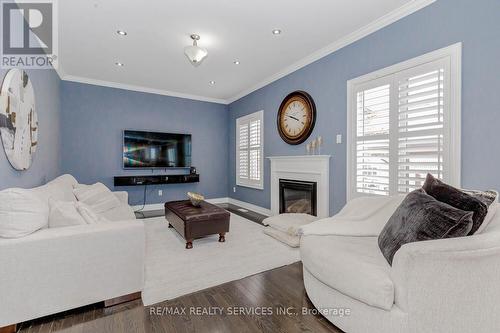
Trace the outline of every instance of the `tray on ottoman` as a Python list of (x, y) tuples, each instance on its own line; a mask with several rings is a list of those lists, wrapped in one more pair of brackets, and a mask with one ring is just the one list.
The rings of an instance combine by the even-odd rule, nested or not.
[(219, 234), (219, 242), (225, 242), (225, 233), (229, 232), (230, 217), (230, 213), (224, 209), (204, 201), (200, 203), (200, 207), (194, 207), (189, 200), (184, 200), (180, 201), (173, 201), (165, 203), (165, 216), (169, 224), (169, 227), (173, 227), (186, 241), (186, 249), (192, 248), (192, 243), (194, 239), (214, 234)]

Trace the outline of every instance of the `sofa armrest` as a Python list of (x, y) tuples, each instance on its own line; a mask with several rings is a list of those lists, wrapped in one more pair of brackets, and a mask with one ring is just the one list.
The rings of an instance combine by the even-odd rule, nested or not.
[(498, 279), (500, 275), (500, 233), (489, 233), (475, 236), (410, 243), (401, 247), (394, 257), (391, 273), (395, 288), (395, 304), (408, 314), (409, 326), (412, 332), (451, 332), (455, 331), (466, 332), (493, 331), (500, 326), (500, 317), (496, 314), (500, 313), (500, 289), (498, 285)]
[(145, 243), (144, 226), (140, 220), (96, 224), (44, 229), (22, 238), (14, 239), (0, 239), (0, 327), (9, 325), (121, 296), (142, 290), (144, 283), (144, 263)]
[(128, 192), (124, 191), (117, 191), (113, 192), (115, 195), (120, 201), (121, 202), (128, 205)]

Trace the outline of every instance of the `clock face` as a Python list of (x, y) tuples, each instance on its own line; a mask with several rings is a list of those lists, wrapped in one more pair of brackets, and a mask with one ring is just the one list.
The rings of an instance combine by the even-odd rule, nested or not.
[(278, 115), (278, 129), (280, 134), (284, 141), (291, 144), (298, 144), (306, 140), (312, 131), (315, 119), (315, 107), (311, 97), (306, 92), (294, 92), (285, 98), (280, 108)]

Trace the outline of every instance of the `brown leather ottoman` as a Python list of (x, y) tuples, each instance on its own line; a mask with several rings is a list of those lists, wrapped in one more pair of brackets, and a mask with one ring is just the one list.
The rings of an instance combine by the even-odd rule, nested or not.
[(165, 217), (169, 223), (169, 227), (173, 227), (186, 241), (186, 249), (191, 249), (193, 240), (202, 237), (214, 234), (219, 234), (219, 242), (225, 242), (225, 233), (229, 232), (230, 218), (230, 213), (219, 207), (203, 201), (199, 207), (194, 207), (189, 200), (183, 200), (181, 201), (173, 201), (165, 203)]

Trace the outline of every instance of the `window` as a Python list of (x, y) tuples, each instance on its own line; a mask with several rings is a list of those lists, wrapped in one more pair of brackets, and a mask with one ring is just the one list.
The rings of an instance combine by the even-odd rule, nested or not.
[(251, 188), (263, 189), (263, 111), (259, 111), (254, 113), (237, 119), (236, 124), (236, 184), (240, 186), (253, 187)]
[(428, 172), (454, 186), (460, 186), (460, 62), (461, 44), (451, 46), (348, 82), (349, 105), (348, 130), (348, 172), (347, 179), (348, 199), (358, 196), (373, 195), (391, 195), (410, 192), (421, 187)]

